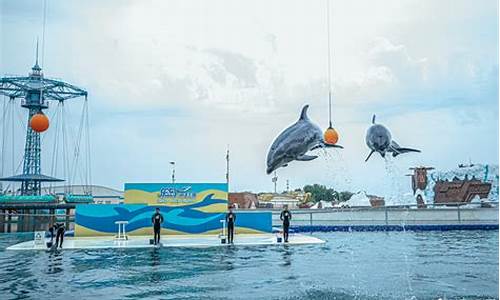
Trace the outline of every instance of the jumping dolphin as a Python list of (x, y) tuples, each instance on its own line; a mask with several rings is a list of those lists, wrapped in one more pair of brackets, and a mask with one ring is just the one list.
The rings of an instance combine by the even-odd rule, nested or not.
[(309, 161), (318, 157), (315, 155), (306, 155), (306, 152), (319, 148), (330, 147), (343, 148), (342, 146), (326, 144), (323, 139), (323, 134), (319, 127), (310, 121), (307, 115), (307, 112), (309, 105), (305, 105), (302, 109), (301, 115), (298, 121), (283, 131), (273, 142), (267, 156), (267, 168), (266, 173), (269, 174), (281, 167), (286, 167), (288, 163), (294, 160), (303, 161)]
[(410, 152), (421, 152), (420, 150), (408, 148), (402, 148), (392, 139), (390, 131), (384, 126), (380, 124), (376, 124), (375, 121), (376, 116), (373, 114), (372, 124), (367, 131), (366, 138), (366, 144), (371, 150), (368, 156), (365, 160), (365, 163), (369, 159), (374, 152), (378, 152), (383, 157), (385, 157), (386, 152), (392, 152), (392, 156), (395, 157), (400, 154)]

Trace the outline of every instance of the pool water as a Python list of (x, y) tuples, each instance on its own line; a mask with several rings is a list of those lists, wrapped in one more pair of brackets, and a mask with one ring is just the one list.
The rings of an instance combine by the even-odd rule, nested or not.
[(331, 299), (498, 299), (498, 231), (449, 231), (445, 232), (371, 232), (313, 233), (317, 237), (326, 240), (326, 244), (289, 246), (283, 245), (245, 247), (133, 249), (69, 250), (51, 253), (40, 251), (5, 251), (6, 247), (32, 238), (32, 234), (0, 234), (0, 299), (34, 298), (39, 299), (97, 299)]

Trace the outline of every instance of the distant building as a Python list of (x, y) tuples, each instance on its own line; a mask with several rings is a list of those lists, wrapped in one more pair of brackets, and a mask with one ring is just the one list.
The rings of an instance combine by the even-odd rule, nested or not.
[(60, 198), (67, 194), (68, 190), (72, 195), (85, 195), (86, 192), (90, 190), (93, 197), (93, 203), (98, 204), (118, 204), (123, 203), (124, 195), (123, 191), (104, 186), (96, 185), (87, 186), (83, 185), (76, 185), (66, 186), (60, 185), (62, 186), (46, 187), (42, 187), (42, 194), (49, 194), (54, 195)]
[(248, 192), (242, 192), (238, 193), (229, 193), (228, 197), (228, 201), (230, 206), (233, 205), (240, 209), (255, 209), (259, 206), (259, 201), (256, 194)]
[(270, 201), (275, 209), (280, 209), (284, 207), (286, 205), (291, 209), (297, 209), (301, 201), (299, 199), (286, 195), (275, 195)]

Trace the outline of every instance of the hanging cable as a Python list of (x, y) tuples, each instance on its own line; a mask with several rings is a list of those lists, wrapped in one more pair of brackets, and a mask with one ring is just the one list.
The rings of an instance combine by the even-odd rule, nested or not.
[(46, 66), (44, 65), (45, 43), (45, 32), (46, 24), (47, 6), (47, 0), (43, 0), (43, 14), (42, 18), (43, 22), (42, 27), (42, 49), (41, 66), (42, 68)]
[[(60, 102), (59, 102), (57, 107), (56, 108), (53, 117), (54, 122), (55, 120), (54, 136), (54, 140), (52, 156), (51, 167), (51, 176), (54, 177), (58, 177), (56, 176), (57, 168), (57, 163), (59, 147), (58, 148), (59, 140), (59, 128), (60, 124), (59, 120), (60, 116), (59, 109), (60, 111)], [(53, 184), (51, 181), (50, 187), (52, 190)]]
[(331, 54), (330, 33), (330, 0), (326, 0), (327, 4), (327, 35), (327, 51), (328, 51), (327, 55), (328, 59), (328, 87), (329, 107), (329, 128), (333, 128), (332, 125), (332, 97), (331, 76)]
[(91, 191), (92, 183), (92, 176), (91, 153), (90, 148), (91, 150), (90, 129), (89, 110), (88, 99), (86, 95), (85, 97), (86, 109), (85, 113), (86, 123), (86, 139), (87, 143), (86, 144), (87, 148), (86, 151), (87, 155), (87, 159), (86, 163), (88, 180), (86, 184), (87, 184), (89, 190), (88, 193), (92, 195), (92, 189)]
[(332, 62), (331, 44), (330, 23), (330, 0), (326, 0), (326, 4), (327, 10), (326, 8), (327, 32), (327, 48), (328, 54), (327, 52), (328, 72), (327, 76), (328, 78), (328, 105), (329, 105), (328, 109), (329, 127), (325, 131), (323, 137), (326, 144), (330, 145), (334, 145), (338, 142), (339, 136), (337, 132), (333, 127), (332, 122)]
[(78, 168), (79, 164), (78, 165), (80, 154), (80, 145), (82, 138), (84, 124), (85, 108), (85, 104), (86, 106), (85, 102), (82, 108), (82, 111), (80, 119), (79, 127), (77, 135), (77, 139), (75, 143), (73, 162), (71, 167), (71, 171), (70, 180), (74, 182), (76, 178), (76, 172)]
[(14, 124), (14, 106), (15, 108), (14, 98), (10, 98), (9, 104), (11, 113), (10, 112), (11, 131), (11, 144), (12, 142), (11, 148), (12, 154), (11, 152), (12, 160), (11, 162), (12, 166), (12, 174), (14, 177), (15, 173), (15, 167), (14, 169), (15, 162), (14, 164), (15, 158), (15, 147), (14, 140), (15, 142), (14, 135), (15, 137)]
[(62, 144), (63, 148), (62, 152), (63, 156), (63, 178), (67, 180), (67, 184), (65, 186), (65, 192), (68, 193), (69, 191), (69, 187), (71, 184), (69, 177), (68, 164), (68, 158), (67, 151), (68, 147), (67, 143), (66, 124), (66, 118), (65, 107), (64, 102), (61, 102), (62, 108)]
[(6, 110), (7, 105), (7, 101), (3, 95), (2, 116), (2, 136), (1, 155), (0, 178), (4, 176), (5, 156), (5, 142), (7, 133), (6, 132), (6, 118), (7, 108)]

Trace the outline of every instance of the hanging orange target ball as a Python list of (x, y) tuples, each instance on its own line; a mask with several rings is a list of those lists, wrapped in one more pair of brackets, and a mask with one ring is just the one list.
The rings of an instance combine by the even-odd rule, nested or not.
[(49, 127), (49, 121), (48, 117), (44, 114), (40, 112), (32, 116), (30, 120), (30, 127), (36, 132), (40, 133), (46, 131)]
[(332, 145), (334, 145), (338, 142), (339, 138), (339, 136), (337, 132), (333, 127), (329, 127), (324, 133), (324, 139), (325, 143)]

